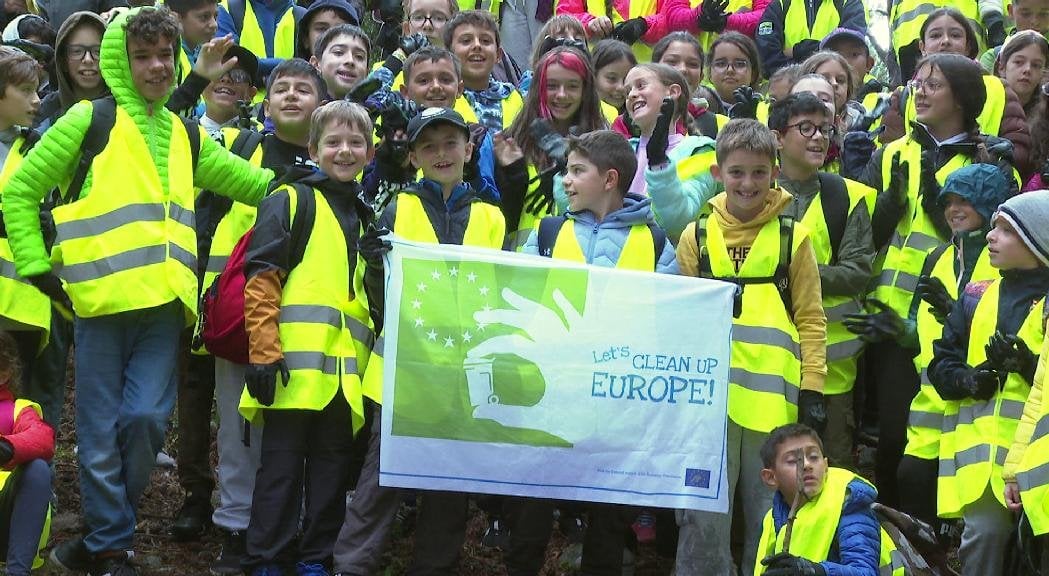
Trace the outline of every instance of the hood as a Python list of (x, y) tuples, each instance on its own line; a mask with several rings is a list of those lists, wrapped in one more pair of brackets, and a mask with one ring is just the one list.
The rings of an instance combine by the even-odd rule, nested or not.
[(584, 210), (577, 212), (567, 212), (565, 216), (581, 224), (606, 228), (629, 228), (639, 223), (646, 224), (654, 222), (654, 217), (651, 210), (651, 202), (649, 198), (634, 194), (627, 194), (624, 199), (624, 206), (619, 209), (608, 214), (602, 222), (597, 222), (594, 214), (588, 210)]
[(990, 227), (991, 218), (1000, 205), (1008, 199), (1009, 189), (1009, 183), (997, 166), (988, 164), (975, 163), (963, 167), (951, 173), (946, 179), (937, 198), (938, 207), (944, 208), (947, 204), (947, 194), (954, 194), (968, 201), (973, 207), (975, 211), (983, 217), (986, 227)]
[(23, 39), (19, 31), (19, 27), (22, 21), (28, 18), (39, 18), (41, 17), (31, 14), (22, 14), (11, 20), (3, 30), (2, 35), (2, 41), (6, 43), (16, 40)]
[[(117, 103), (133, 117), (139, 118), (149, 113), (149, 104), (136, 89), (133, 83), (126, 45), (126, 24), (128, 18), (145, 10), (156, 10), (152, 7), (143, 7), (120, 13), (107, 28), (102, 40), (100, 69), (102, 76), (109, 87)], [(153, 111), (162, 109), (174, 88), (176, 80), (175, 74), (172, 74), (171, 84), (163, 98), (151, 103)], [(178, 45), (173, 45), (176, 54), (178, 49)], [(173, 43), (179, 42), (176, 37)]]
[(766, 198), (765, 203), (757, 217), (745, 223), (740, 221), (727, 210), (727, 192), (721, 192), (710, 200), (714, 214), (722, 228), (726, 230), (732, 229), (739, 230), (761, 227), (770, 220), (777, 217), (793, 200), (792, 195), (779, 187), (770, 188), (769, 193)]
[[(66, 66), (62, 65), (64, 61), (64, 49), (75, 29), (83, 25), (94, 26), (103, 34), (106, 30), (106, 24), (97, 13), (86, 11), (79, 11), (72, 14), (67, 18), (57, 32), (55, 49), (58, 90), (62, 111), (66, 110), (79, 100), (74, 93), (74, 85), (71, 80)], [(108, 88), (103, 88), (103, 93), (108, 92)], [(103, 72), (103, 83), (105, 83), (105, 77)]]
[(348, 20), (351, 24), (359, 26), (360, 22), (358, 11), (352, 4), (345, 0), (317, 0), (305, 12), (296, 26), (297, 34), (298, 56), (308, 59), (312, 51), (312, 47), (307, 46), (309, 23), (321, 10), (335, 10), (342, 13), (343, 17)]

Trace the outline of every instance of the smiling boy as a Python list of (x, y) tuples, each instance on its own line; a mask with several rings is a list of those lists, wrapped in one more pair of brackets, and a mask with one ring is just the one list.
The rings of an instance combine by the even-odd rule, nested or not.
[(501, 131), (510, 125), (523, 107), (523, 99), (512, 84), (496, 80), (491, 74), (501, 55), (498, 25), (490, 12), (482, 10), (468, 10), (459, 13), (448, 22), (443, 31), (444, 44), (458, 57), (461, 64), (464, 95), (472, 106), (479, 122), (490, 130)]
[(370, 52), (370, 42), (366, 34), (359, 27), (347, 24), (330, 28), (320, 37), (314, 48), (314, 55), (310, 57), (310, 62), (320, 73), (326, 86), (328, 95), (332, 100), (340, 100), (346, 97), (347, 93), (363, 78), (367, 75), (367, 65)]

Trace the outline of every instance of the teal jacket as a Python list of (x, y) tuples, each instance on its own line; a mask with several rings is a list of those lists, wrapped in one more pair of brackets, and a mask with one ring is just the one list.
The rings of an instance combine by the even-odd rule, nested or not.
[[(52, 269), (41, 231), (38, 212), (40, 204), (49, 191), (60, 185), (66, 186), (77, 166), (81, 144), (90, 124), (92, 108), (89, 102), (83, 101), (76, 104), (50, 128), (12, 176), (3, 193), (4, 219), (18, 274), (27, 277), (44, 274)], [(135, 88), (127, 55), (125, 31), (127, 19), (141, 11), (155, 8), (144, 7), (122, 14), (108, 26), (102, 40), (100, 70), (117, 103), (134, 121), (149, 147), (163, 186), (167, 187), (170, 132), (174, 122), (181, 121), (163, 105), (174, 88), (174, 73), (167, 95), (158, 101), (147, 102)], [(273, 171), (253, 167), (246, 161), (232, 154), (201, 131), (199, 157), (193, 176), (194, 184), (250, 205), (257, 205), (264, 195), (273, 176)], [(83, 188), (84, 196), (92, 189), (93, 169), (88, 171)], [(121, 194), (122, 190), (101, 190), (92, 192)]]

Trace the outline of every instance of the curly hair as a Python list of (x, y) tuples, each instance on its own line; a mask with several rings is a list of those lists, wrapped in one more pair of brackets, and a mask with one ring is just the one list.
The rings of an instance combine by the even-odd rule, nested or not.
[(162, 41), (173, 42), (178, 39), (180, 30), (178, 20), (172, 11), (165, 6), (155, 8), (149, 7), (142, 8), (128, 17), (125, 24), (125, 32), (128, 37), (132, 37), (149, 44), (155, 44)]
[(8, 380), (7, 387), (11, 392), (17, 396), (18, 386), (22, 377), (22, 364), (19, 356), (17, 344), (12, 336), (8, 332), (0, 331), (0, 385), (4, 384), (2, 380), (5, 376)]

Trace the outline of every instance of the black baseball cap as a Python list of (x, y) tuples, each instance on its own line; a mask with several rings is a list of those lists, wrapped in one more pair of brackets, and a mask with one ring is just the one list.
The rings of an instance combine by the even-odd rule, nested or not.
[(264, 86), (259, 75), (259, 62), (257, 56), (249, 50), (238, 44), (232, 44), (222, 58), (224, 62), (235, 56), (237, 60), (236, 68), (239, 68), (247, 72), (250, 78), (251, 85), (258, 89)]
[(425, 128), (441, 123), (445, 123), (453, 125), (461, 129), (469, 136), (469, 128), (464, 118), (457, 112), (449, 108), (437, 107), (429, 107), (419, 113), (409, 121), (407, 128), (407, 135), (409, 143), (414, 143), (420, 134)]

